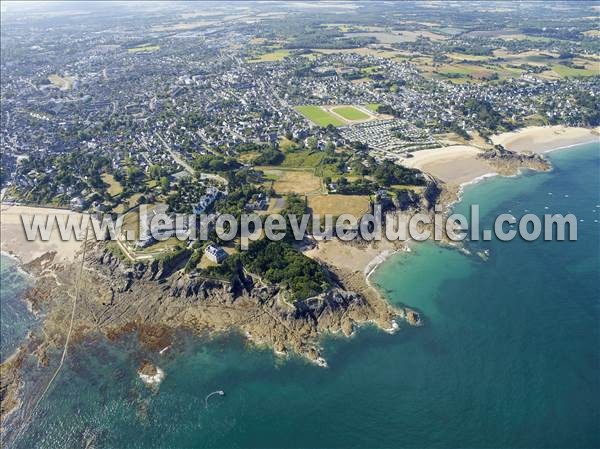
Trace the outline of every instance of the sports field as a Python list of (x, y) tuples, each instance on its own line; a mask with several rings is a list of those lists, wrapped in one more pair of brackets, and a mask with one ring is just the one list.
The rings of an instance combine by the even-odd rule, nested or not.
[(319, 106), (311, 105), (306, 105), (304, 106), (296, 106), (295, 109), (306, 118), (317, 125), (322, 127), (326, 127), (330, 124), (334, 126), (342, 126), (346, 124), (333, 115), (323, 109)]
[(359, 110), (352, 106), (339, 106), (341, 107), (332, 108), (332, 111), (339, 115), (348, 120), (354, 121), (361, 120), (366, 120), (370, 118), (369, 115)]

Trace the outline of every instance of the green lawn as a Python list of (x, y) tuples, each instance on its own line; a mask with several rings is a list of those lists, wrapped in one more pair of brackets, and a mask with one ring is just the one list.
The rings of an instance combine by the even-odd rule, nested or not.
[(336, 113), (348, 120), (365, 120), (369, 119), (369, 115), (357, 109), (352, 106), (342, 106), (331, 109)]
[(319, 126), (325, 127), (330, 124), (334, 126), (342, 126), (346, 124), (331, 114), (321, 108), (322, 107), (311, 105), (306, 105), (304, 106), (296, 106), (295, 109), (301, 114), (309, 120)]
[(381, 105), (378, 103), (372, 103), (365, 105), (366, 108), (373, 112), (377, 112), (378, 108)]

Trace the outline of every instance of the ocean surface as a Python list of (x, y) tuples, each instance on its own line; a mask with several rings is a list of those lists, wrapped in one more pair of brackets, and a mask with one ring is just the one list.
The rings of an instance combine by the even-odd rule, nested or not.
[(27, 304), (23, 301), (22, 296), (31, 285), (32, 281), (29, 275), (18, 269), (18, 262), (14, 259), (2, 254), (0, 257), (0, 362), (6, 360), (24, 340), (29, 330), (34, 326), (37, 321), (32, 313), (28, 309)]
[[(600, 144), (550, 153), (555, 169), (549, 173), (526, 173), (517, 178), (495, 178), (467, 187), (456, 211), (466, 211), (471, 203), (481, 205), (482, 226), (490, 226), (496, 214), (510, 212), (518, 218), (525, 213), (575, 213), (578, 219), (578, 242), (498, 241), (468, 243), (472, 256), (426, 243), (388, 260), (371, 278), (394, 304), (408, 304), (424, 314), (424, 327), (403, 329), (394, 336), (366, 327), (349, 339), (327, 337), (323, 343), (330, 368), (322, 369), (298, 359), (280, 361), (268, 350), (248, 348), (241, 337), (232, 333), (211, 340), (182, 334), (173, 348), (162, 356), (143, 354), (131, 338), (109, 345), (98, 337), (70, 350), (65, 366), (15, 446), (23, 448), (86, 447), (106, 448), (179, 447), (264, 447), (393, 448), (600, 447), (600, 223)], [(167, 374), (157, 393), (148, 390), (135, 375), (140, 359), (150, 356)], [(485, 261), (475, 253), (489, 248), (490, 259)], [(225, 390), (224, 396), (204, 397), (216, 390)], [(3, 267), (2, 280), (15, 275)], [(38, 371), (33, 367), (26, 376), (34, 380)]]

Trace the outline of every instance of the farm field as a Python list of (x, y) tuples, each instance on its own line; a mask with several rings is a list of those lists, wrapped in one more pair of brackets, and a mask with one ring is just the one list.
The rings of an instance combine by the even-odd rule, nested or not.
[(282, 137), (279, 142), (280, 149), (284, 151), (288, 151), (296, 147), (296, 143), (294, 141), (290, 140), (285, 137)]
[(192, 30), (203, 27), (209, 26), (215, 23), (214, 21), (206, 20), (200, 20), (202, 21), (183, 22), (165, 26), (153, 26), (152, 29), (155, 32), (164, 32), (187, 31)]
[(238, 156), (239, 160), (244, 163), (250, 163), (260, 155), (260, 153), (254, 151), (250, 151), (252, 152), (243, 153)]
[(392, 51), (366, 47), (357, 47), (359, 48), (341, 49), (326, 49), (312, 48), (311, 51), (324, 54), (357, 54), (363, 56), (375, 56), (383, 58), (387, 58), (392, 59), (396, 57), (401, 53), (396, 51)]
[(277, 50), (257, 56), (247, 60), (247, 61), (251, 63), (270, 62), (274, 62), (282, 60), (286, 57), (290, 55), (290, 51), (281, 49), (282, 50)]
[(466, 76), (470, 75), (474, 78), (478, 78), (487, 76), (492, 74), (493, 70), (488, 69), (478, 65), (460, 65), (446, 65), (441, 67), (438, 71), (439, 74), (444, 75), (457, 75)]
[(263, 167), (257, 167), (263, 170), (267, 178), (271, 180), (273, 184), (273, 189), (279, 194), (295, 193), (303, 195), (312, 195), (321, 193), (322, 189), (321, 179), (314, 174), (313, 170), (301, 169), (294, 169), (274, 167), (267, 168)]
[(391, 44), (405, 42), (414, 42), (419, 38), (428, 38), (434, 41), (445, 40), (445, 36), (428, 31), (398, 31), (394, 32), (388, 31), (381, 31), (377, 30), (377, 31), (353, 33), (345, 33), (346, 37), (375, 37), (379, 43), (386, 44)]
[(314, 168), (319, 165), (325, 156), (325, 152), (319, 151), (304, 150), (300, 151), (296, 151), (287, 153), (286, 152), (284, 161), (281, 163), (281, 167), (294, 168)]
[(490, 57), (489, 56), (477, 55), (473, 55), (457, 53), (449, 53), (447, 56), (453, 59), (461, 61), (486, 61), (490, 59)]
[(343, 214), (351, 214), (358, 218), (369, 211), (369, 197), (365, 195), (350, 195), (324, 194), (308, 197), (308, 206), (312, 211), (312, 213), (321, 215), (330, 214), (335, 216), (339, 216)]
[(488, 64), (484, 62), (480, 64), (446, 64), (442, 66), (435, 71), (430, 73), (448, 78), (450, 82), (459, 83), (471, 80), (475, 81), (489, 79), (502, 79), (518, 77), (523, 73), (522, 69), (505, 65), (500, 65)]
[(113, 212), (116, 213), (122, 213), (124, 212), (131, 207), (137, 204), (142, 195), (141, 193), (135, 193), (123, 202), (119, 203), (117, 207), (113, 208)]
[(600, 75), (600, 70), (585, 69), (581, 69), (569, 67), (561, 64), (552, 64), (552, 70), (556, 73), (562, 77), (576, 77), (589, 76)]
[(423, 31), (420, 30), (416, 31), (402, 31), (398, 33), (407, 41), (413, 42), (420, 38), (427, 38), (433, 41), (438, 41), (447, 39), (447, 37), (441, 34), (436, 33), (428, 31)]
[(318, 106), (312, 105), (307, 105), (303, 106), (296, 106), (295, 109), (301, 114), (309, 120), (319, 126), (325, 127), (329, 125), (338, 126), (342, 126), (346, 124), (343, 121)]

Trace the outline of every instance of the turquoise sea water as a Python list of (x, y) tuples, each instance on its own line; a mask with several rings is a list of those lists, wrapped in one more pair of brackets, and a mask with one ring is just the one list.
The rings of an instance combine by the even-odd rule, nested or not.
[[(151, 447), (353, 447), (358, 448), (391, 447), (600, 447), (600, 223), (600, 158), (600, 145), (595, 144), (550, 155), (555, 168), (551, 173), (528, 173), (516, 179), (497, 178), (467, 188), (457, 210), (466, 210), (471, 203), (481, 204), (483, 226), (489, 226), (494, 215), (510, 210), (517, 218), (527, 210), (537, 214), (573, 212), (580, 218), (578, 242), (472, 242), (468, 247), (474, 251), (490, 249), (489, 261), (426, 243), (417, 246), (412, 253), (397, 255), (381, 267), (372, 278), (393, 303), (411, 305), (425, 315), (425, 327), (404, 329), (392, 336), (367, 327), (350, 339), (328, 338), (323, 342), (330, 368), (324, 370), (296, 359), (280, 362), (267, 350), (248, 350), (240, 336), (228, 334), (211, 341), (182, 334), (173, 348), (163, 356), (142, 354), (130, 338), (112, 346), (95, 339), (70, 350), (66, 365), (16, 447), (85, 447), (84, 441), (98, 448)], [(142, 357), (150, 356), (167, 374), (158, 392), (148, 391), (134, 373)], [(221, 388), (227, 395), (211, 397), (206, 409), (205, 395)], [(35, 368), (26, 375), (35, 378)]]
[(31, 279), (27, 274), (19, 270), (17, 261), (10, 257), (4, 255), (0, 255), (0, 361), (3, 361), (13, 353), (26, 336), (28, 330), (32, 328), (36, 321), (34, 316), (29, 312), (26, 304), (22, 299), (22, 295), (31, 284)]

